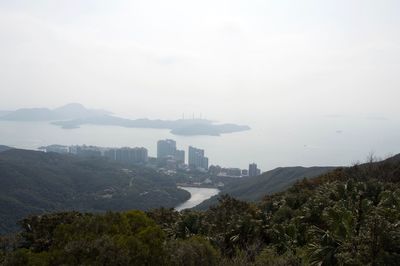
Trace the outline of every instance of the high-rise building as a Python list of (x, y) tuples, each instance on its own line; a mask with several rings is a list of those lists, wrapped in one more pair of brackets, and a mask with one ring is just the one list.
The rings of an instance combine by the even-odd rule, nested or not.
[(148, 152), (146, 148), (140, 147), (136, 147), (132, 149), (133, 151), (133, 161), (139, 163), (146, 163), (148, 160)]
[(209, 161), (208, 157), (203, 157), (202, 162), (202, 168), (206, 170), (208, 170)]
[(175, 141), (170, 139), (165, 139), (167, 140), (159, 140), (157, 143), (157, 159), (161, 160), (164, 159), (174, 160), (178, 163), (184, 164), (185, 162), (185, 151), (183, 150), (177, 150)]
[(118, 149), (108, 149), (104, 151), (104, 156), (110, 159), (115, 161), (116, 159), (116, 150)]
[(179, 163), (180, 163), (184, 164), (185, 162), (185, 151), (183, 150), (176, 150), (175, 155), (175, 160)]
[(117, 149), (116, 152), (116, 161), (128, 163), (132, 161), (131, 149), (126, 147), (122, 147), (124, 148)]
[(208, 168), (208, 158), (204, 156), (204, 150), (195, 148), (196, 147), (189, 146), (189, 155), (188, 161), (189, 167), (196, 169), (199, 168), (207, 170)]
[(48, 145), (50, 146), (43, 147), (43, 151), (44, 150), (47, 152), (52, 152), (64, 154), (69, 153), (69, 148), (68, 146), (58, 145)]
[(84, 157), (102, 156), (101, 151), (98, 147), (82, 145), (83, 146), (75, 146), (74, 149), (72, 149), (75, 153), (76, 155)]
[(69, 153), (74, 154), (78, 156), (88, 157), (97, 156), (103, 156), (109, 158), (110, 160), (123, 162), (130, 163), (146, 163), (148, 160), (148, 152), (146, 148), (137, 147), (133, 148), (126, 147), (122, 148), (108, 148), (102, 147), (81, 145), (69, 146), (52, 145), (42, 148), (48, 152), (55, 151), (62, 153)]
[(106, 156), (112, 159), (120, 162), (131, 163), (146, 163), (148, 160), (148, 153), (147, 149), (137, 147), (133, 148), (123, 147), (125, 148), (116, 149), (112, 149), (105, 152), (105, 156)]
[(170, 139), (165, 139), (167, 140), (159, 140), (157, 143), (157, 158), (160, 159), (166, 158), (170, 157), (175, 158), (176, 150), (176, 143), (175, 141)]
[(248, 173), (249, 177), (256, 176), (260, 174), (261, 173), (260, 169), (257, 168), (257, 164), (253, 163), (249, 165), (249, 169)]

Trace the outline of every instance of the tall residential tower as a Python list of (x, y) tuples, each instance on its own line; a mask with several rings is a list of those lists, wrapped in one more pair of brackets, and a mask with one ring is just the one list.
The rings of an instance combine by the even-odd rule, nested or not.
[(249, 165), (249, 168), (248, 173), (249, 177), (260, 175), (261, 171), (261, 170), (257, 168), (257, 164), (253, 163)]
[(208, 158), (204, 156), (204, 150), (195, 148), (196, 147), (189, 146), (189, 157), (188, 161), (189, 167), (196, 169), (201, 169), (208, 170)]
[(176, 149), (176, 143), (175, 141), (170, 139), (165, 139), (167, 140), (159, 140), (157, 143), (157, 158), (160, 159), (171, 157), (175, 157)]
[(176, 141), (169, 139), (165, 139), (167, 140), (159, 140), (157, 143), (157, 159), (161, 160), (162, 159), (172, 159), (179, 163), (185, 163), (185, 151), (181, 150), (177, 150), (176, 145)]

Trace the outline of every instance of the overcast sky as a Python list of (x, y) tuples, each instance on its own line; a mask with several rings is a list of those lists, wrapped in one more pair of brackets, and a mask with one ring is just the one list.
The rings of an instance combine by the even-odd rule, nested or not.
[(279, 0), (274, 1), (260, 0), (226, 1), (210, 0), (192, 1), (184, 0), (136, 1), (62, 0), (36, 1), (0, 0), (0, 111), (22, 107), (55, 107), (71, 102), (79, 102), (89, 107), (106, 109), (132, 117), (179, 118), (184, 111), (188, 115), (201, 113), (208, 118), (246, 123), (246, 119), (271, 114), (293, 116), (301, 114), (342, 115), (372, 115), (385, 117), (400, 114), (400, 1), (378, 0), (291, 1)]

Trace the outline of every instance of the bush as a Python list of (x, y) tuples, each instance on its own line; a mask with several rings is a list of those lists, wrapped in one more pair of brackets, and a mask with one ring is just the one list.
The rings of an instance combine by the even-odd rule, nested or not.
[(201, 265), (207, 266), (218, 265), (219, 257), (218, 253), (210, 243), (209, 241), (203, 238), (196, 236), (197, 237), (192, 237), (185, 240), (173, 240), (169, 243), (168, 248), (168, 252), (170, 255), (170, 261), (171, 265), (188, 266), (194, 266)]

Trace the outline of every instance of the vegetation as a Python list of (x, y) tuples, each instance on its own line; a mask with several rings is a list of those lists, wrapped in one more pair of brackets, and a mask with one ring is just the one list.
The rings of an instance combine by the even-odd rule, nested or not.
[[(214, 182), (222, 181), (225, 185), (222, 189), (222, 194), (227, 194), (238, 199), (246, 201), (260, 201), (266, 194), (270, 194), (282, 191), (293, 185), (296, 181), (308, 178), (316, 177), (335, 169), (334, 167), (281, 167), (270, 171), (265, 172), (259, 176), (244, 178), (246, 179), (236, 178), (225, 178), (217, 177), (213, 178)], [(219, 196), (215, 196), (195, 207), (199, 210), (204, 210), (218, 203)]]
[(74, 156), (14, 149), (0, 153), (0, 234), (17, 230), (17, 221), (31, 214), (40, 214), (59, 211), (72, 210), (96, 212), (109, 210), (120, 211), (132, 209), (146, 210), (160, 206), (172, 207), (186, 200), (190, 197), (189, 193), (176, 188), (174, 179), (147, 168), (130, 165), (124, 165), (109, 161), (105, 158), (82, 158)]
[(6, 151), (11, 149), (13, 148), (4, 145), (0, 145), (0, 152)]
[(185, 265), (400, 265), (400, 157), (395, 157), (382, 162), (360, 165), (349, 168), (337, 169), (313, 179), (299, 181), (288, 190), (274, 195), (266, 196), (258, 203), (243, 202), (226, 195), (221, 197), (218, 204), (205, 211), (186, 210), (180, 213), (170, 209), (161, 208), (144, 213), (137, 211), (101, 214), (63, 213), (29, 217), (22, 221), (23, 232), (2, 240), (0, 260), (4, 265)]

